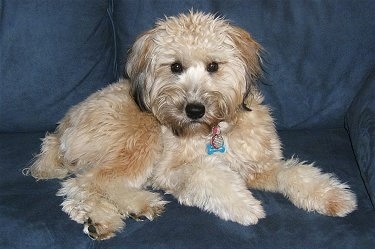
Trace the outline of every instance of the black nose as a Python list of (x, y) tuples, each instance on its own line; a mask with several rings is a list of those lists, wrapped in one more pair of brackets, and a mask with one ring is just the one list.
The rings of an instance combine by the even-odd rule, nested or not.
[(199, 103), (190, 103), (186, 105), (185, 111), (187, 116), (192, 119), (198, 119), (204, 116), (205, 112), (205, 106)]

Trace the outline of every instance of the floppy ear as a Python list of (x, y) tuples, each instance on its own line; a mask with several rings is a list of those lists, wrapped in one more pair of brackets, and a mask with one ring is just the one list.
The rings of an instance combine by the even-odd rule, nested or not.
[(126, 65), (126, 72), (130, 79), (131, 87), (131, 94), (133, 98), (139, 107), (141, 111), (150, 111), (149, 103), (146, 89), (147, 87), (147, 77), (150, 77), (151, 64), (150, 55), (153, 49), (154, 45), (152, 39), (152, 30), (142, 34), (135, 42), (132, 47), (129, 51), (128, 55), (128, 59)]
[(257, 80), (261, 77), (262, 73), (261, 55), (262, 51), (262, 47), (251, 37), (249, 33), (238, 27), (232, 26), (228, 31), (230, 37), (236, 49), (238, 50), (240, 59), (241, 59), (245, 67), (246, 73), (246, 90), (244, 94), (242, 106), (247, 110), (251, 110), (249, 106), (251, 91), (256, 88), (256, 84)]

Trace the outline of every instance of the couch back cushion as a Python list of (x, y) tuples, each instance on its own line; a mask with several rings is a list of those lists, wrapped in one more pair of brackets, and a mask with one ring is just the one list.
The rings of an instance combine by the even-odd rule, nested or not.
[(153, 23), (159, 18), (188, 11), (192, 9), (215, 13), (225, 17), (252, 34), (254, 38), (262, 44), (265, 50), (264, 59), (265, 76), (261, 87), (266, 98), (266, 103), (271, 105), (279, 129), (328, 128), (344, 127), (344, 119), (345, 113), (356, 93), (360, 88), (365, 77), (375, 68), (375, 20), (374, 15), (375, 1), (355, 1), (343, 0), (326, 1), (322, 0), (314, 1), (301, 1), (297, 0), (285, 1), (244, 0), (240, 1), (155, 1), (119, 0), (115, 9), (115, 18), (117, 23), (119, 40), (119, 63), (123, 64), (127, 48), (131, 45), (137, 34), (152, 27)]
[(266, 103), (271, 105), (279, 129), (328, 128), (343, 127), (345, 112), (367, 76), (375, 67), (375, 19), (373, 15), (375, 1), (366, 1), (332, 0), (302, 1), (294, 0), (284, 1), (244, 0), (240, 1), (194, 0), (185, 1), (89, 0), (46, 1), (42, 0), (28, 0), (22, 1), (2, 0), (0, 6), (1, 12), (0, 101), (0, 132), (15, 131), (45, 130), (52, 128), (67, 110), (71, 106), (82, 100), (91, 93), (113, 81), (123, 72), (123, 66), (126, 61), (126, 53), (138, 34), (152, 27), (155, 21), (166, 16), (173, 15), (193, 9), (216, 13), (225, 17), (237, 25), (249, 31), (263, 46), (265, 50), (264, 58), (265, 76), (263, 81), (260, 85), (266, 98)]
[(0, 44), (1, 48), (0, 65), (0, 132), (44, 130), (53, 128), (56, 122), (60, 119), (70, 106), (84, 99), (87, 95), (114, 80), (114, 53), (115, 49), (111, 21), (107, 12), (109, 2), (100, 0), (69, 0), (59, 1), (27, 0), (23, 1), (3, 0), (0, 5), (1, 13)]

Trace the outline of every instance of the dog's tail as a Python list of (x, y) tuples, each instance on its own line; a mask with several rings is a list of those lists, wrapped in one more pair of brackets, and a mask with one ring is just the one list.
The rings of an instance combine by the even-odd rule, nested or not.
[(31, 166), (26, 168), (22, 171), (24, 175), (30, 175), (39, 180), (43, 179), (60, 178), (60, 179), (66, 177), (68, 173), (68, 169), (64, 165), (61, 159), (60, 152), (60, 143), (59, 139), (57, 135), (53, 133), (51, 134), (47, 133), (45, 137), (41, 140), (43, 141), (41, 148), (41, 152), (35, 156)]

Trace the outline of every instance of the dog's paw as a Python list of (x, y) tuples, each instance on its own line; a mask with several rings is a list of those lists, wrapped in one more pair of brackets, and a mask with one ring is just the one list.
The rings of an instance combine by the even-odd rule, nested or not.
[(227, 217), (223, 216), (227, 219), (238, 223), (245, 226), (257, 224), (260, 218), (261, 219), (266, 217), (263, 207), (261, 205), (260, 201), (259, 201), (254, 198), (253, 199), (249, 199), (249, 200), (240, 204), (241, 203), (235, 203), (231, 208)]
[(348, 185), (340, 182), (333, 174), (327, 173), (322, 173), (320, 169), (313, 166), (312, 164), (308, 165), (295, 159), (291, 159), (285, 162), (285, 167), (282, 168), (277, 177), (280, 192), (281, 192), (287, 197), (298, 207), (302, 208), (307, 211), (315, 211), (321, 214), (325, 215), (342, 217), (345, 216), (357, 208), (357, 203), (355, 194), (350, 190)]
[(347, 186), (343, 184), (333, 187), (323, 194), (320, 199), (321, 205), (319, 205), (317, 211), (325, 215), (343, 217), (355, 210), (357, 207), (357, 203), (355, 194), (349, 190)]
[(88, 235), (91, 239), (96, 240), (105, 240), (110, 238), (114, 236), (116, 231), (116, 230), (120, 229), (118, 228), (113, 227), (113, 224), (107, 223), (102, 223), (93, 221), (90, 217), (84, 223), (84, 227), (83, 232)]
[[(151, 221), (162, 214), (165, 210), (165, 206), (168, 202), (169, 201), (165, 201), (158, 197), (159, 198), (156, 198), (152, 201), (143, 206), (140, 210), (134, 210), (132, 211), (127, 215), (131, 218), (137, 221), (143, 221), (147, 219)], [(157, 197), (159, 195), (153, 194)]]
[(116, 232), (121, 231), (125, 225), (124, 220), (124, 215), (120, 213), (114, 205), (109, 202), (102, 200), (100, 203), (96, 201), (96, 206), (94, 206), (89, 213), (88, 212), (84, 223), (84, 227), (83, 232), (93, 239), (98, 240), (103, 240), (108, 239), (114, 236)]
[(329, 174), (324, 174), (315, 178), (315, 182), (313, 184), (304, 186), (301, 187), (298, 192), (292, 192), (289, 196), (296, 206), (300, 207), (308, 211), (315, 211), (323, 215), (343, 217), (355, 210), (357, 207), (357, 203), (355, 194), (351, 191), (347, 185), (341, 183), (334, 177)]
[[(247, 190), (244, 190), (241, 194), (237, 193), (230, 196), (223, 197), (219, 198), (214, 198), (210, 197), (202, 201), (203, 206), (196, 205), (206, 211), (213, 213), (222, 219), (235, 222), (247, 226), (257, 224), (260, 219), (265, 218), (265, 213), (260, 201), (253, 197), (251, 193)], [(184, 203), (193, 206), (188, 201)], [(183, 203), (181, 199), (178, 200)]]
[(163, 203), (159, 205), (155, 206), (149, 206), (145, 209), (138, 213), (131, 213), (130, 212), (129, 217), (137, 221), (143, 221), (147, 219), (151, 221), (162, 214), (165, 208)]

